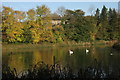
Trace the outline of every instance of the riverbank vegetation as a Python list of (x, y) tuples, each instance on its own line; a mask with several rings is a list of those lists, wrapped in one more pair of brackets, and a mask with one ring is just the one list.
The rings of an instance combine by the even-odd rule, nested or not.
[[(68, 41), (77, 43), (84, 42), (91, 42), (103, 40), (104, 41), (111, 41), (120, 39), (120, 35), (119, 33), (120, 29), (118, 24), (119, 20), (119, 15), (116, 10), (117, 9), (106, 8), (104, 5), (101, 11), (97, 8), (95, 14), (89, 16), (85, 16), (85, 12), (79, 9), (75, 10), (72, 10), (66, 9), (63, 7), (58, 8), (58, 10), (57, 12), (53, 14), (47, 6), (43, 5), (40, 6), (37, 6), (36, 9), (31, 9), (25, 12), (21, 11), (13, 10), (12, 8), (3, 6), (2, 15), (2, 40), (4, 44), (7, 43), (7, 44), (14, 43), (16, 44), (21, 43), (40, 44), (45, 43), (65, 43), (70, 42)], [(61, 22), (59, 23), (55, 24), (55, 20), (57, 20)]]
[(104, 70), (102, 64), (95, 59), (94, 59), (93, 63), (87, 67), (83, 69), (81, 68), (79, 68), (78, 72), (74, 72), (69, 66), (63, 67), (60, 65), (56, 63), (52, 65), (45, 64), (44, 62), (39, 62), (35, 65), (29, 69), (25, 71), (20, 72), (22, 73), (17, 73), (16, 69), (11, 69), (9, 66), (3, 65), (2, 78), (2, 80), (29, 80), (27, 79), (34, 80), (40, 80), (38, 79), (47, 80), (105, 80), (103, 79), (112, 80), (119, 80), (120, 76), (120, 69), (116, 70), (116, 71), (111, 69), (111, 68), (106, 69), (108, 70)]
[(112, 47), (117, 50), (120, 50), (120, 41), (119, 41), (115, 43), (114, 44)]
[(5, 43), (6, 44), (3, 43), (2, 49), (5, 50), (13, 49), (11, 50), (20, 49), (31, 49), (46, 48), (52, 48), (59, 47), (57, 48), (62, 47), (74, 47), (79, 46), (83, 47), (98, 46), (104, 46), (102, 45), (107, 46), (112, 46), (118, 41), (104, 41), (100, 40), (102, 41), (96, 41), (92, 42), (94, 41), (90, 42), (81, 42), (69, 41), (71, 42), (67, 41), (69, 42), (54, 43), (45, 43), (37, 44), (25, 43), (27, 44), (23, 43), (21, 43), (17, 44), (19, 43), (15, 44), (7, 44)]

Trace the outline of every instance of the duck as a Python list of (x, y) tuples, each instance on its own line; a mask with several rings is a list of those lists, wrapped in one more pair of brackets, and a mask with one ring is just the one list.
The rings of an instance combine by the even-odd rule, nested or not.
[(69, 50), (69, 54), (72, 55), (73, 53), (73, 51), (71, 50)]

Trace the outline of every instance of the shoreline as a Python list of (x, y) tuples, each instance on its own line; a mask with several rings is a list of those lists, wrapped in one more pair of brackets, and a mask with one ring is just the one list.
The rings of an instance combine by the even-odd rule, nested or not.
[(78, 43), (73, 41), (69, 42), (71, 41), (59, 43), (47, 43), (37, 44), (33, 44), (27, 43), (29, 44), (24, 43), (14, 44), (7, 44), (3, 43), (2, 46), (2, 50), (9, 49), (31, 49), (40, 48), (44, 48), (57, 47), (69, 47), (82, 46), (82, 47), (91, 46), (103, 45), (107, 45), (111, 46), (118, 41), (106, 41), (101, 40), (101, 41), (87, 42), (78, 42)]
[[(64, 67), (63, 65), (63, 67), (59, 64), (55, 63), (51, 65), (46, 64), (42, 61), (38, 62), (37, 64), (33, 65), (33, 67), (24, 71), (20, 71), (22, 72), (19, 74), (17, 73), (16, 68), (12, 69), (8, 66), (5, 66), (4, 64), (2, 73), (3, 75), (3, 80), (29, 80), (27, 79), (36, 80), (40, 79), (47, 80), (78, 80), (78, 79), (82, 80), (80, 79), (84, 80), (88, 79), (91, 80), (102, 80), (106, 79), (110, 80), (112, 79), (116, 80), (116, 79), (118, 80), (119, 78), (120, 72), (119, 68), (117, 68), (117, 72), (116, 72), (112, 70), (108, 72), (101, 67), (104, 65), (100, 64), (102, 62), (99, 62), (95, 59), (92, 61), (96, 64), (89, 64), (88, 67), (83, 68), (79, 67), (77, 72), (76, 72), (69, 66)], [(26, 74), (24, 73), (25, 71), (26, 73)], [(108, 69), (110, 70), (109, 67)]]

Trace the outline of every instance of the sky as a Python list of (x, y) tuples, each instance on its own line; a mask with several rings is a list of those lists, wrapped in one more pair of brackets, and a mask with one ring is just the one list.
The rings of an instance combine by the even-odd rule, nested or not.
[(83, 10), (86, 14), (84, 15), (90, 15), (91, 13), (90, 14), (90, 9), (96, 10), (96, 8), (99, 8), (101, 10), (104, 4), (107, 8), (113, 8), (118, 9), (118, 2), (3, 2), (2, 5), (5, 6), (10, 7), (15, 10), (26, 11), (33, 8), (34, 9), (37, 7), (35, 6), (40, 6), (44, 4), (45, 5), (49, 8), (50, 8), (51, 12), (54, 13), (59, 7), (63, 6), (67, 9), (69, 9), (74, 10), (79, 9)]
[(0, 0), (3, 2), (119, 2), (119, 0)]

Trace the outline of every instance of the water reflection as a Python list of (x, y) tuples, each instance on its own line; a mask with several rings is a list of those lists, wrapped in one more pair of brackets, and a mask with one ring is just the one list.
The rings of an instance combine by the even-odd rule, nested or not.
[[(90, 47), (65, 47), (61, 48), (63, 47), (55, 48), (45, 48), (33, 50), (20, 50), (3, 52), (3, 64), (9, 65), (12, 68), (16, 68), (16, 69), (18, 73), (26, 69), (30, 68), (31, 65), (34, 65), (40, 61), (42, 61), (46, 63), (47, 64), (53, 64), (53, 56), (55, 56), (55, 58), (56, 62), (60, 64), (62, 66), (67, 66), (71, 67), (74, 71), (78, 71), (78, 69), (83, 68), (83, 69), (87, 67), (92, 64), (94, 64), (93, 60), (95, 60), (99, 62), (101, 62), (102, 66), (102, 68), (106, 71), (108, 71), (108, 69), (113, 70), (113, 69), (116, 70), (120, 67), (119, 60), (120, 60), (120, 56), (119, 52), (116, 51), (111, 49), (110, 47), (96, 47), (92, 46)], [(73, 50), (75, 54), (69, 55), (68, 50)], [(89, 53), (87, 55), (85, 51), (87, 49), (88, 49), (89, 49)], [(110, 56), (111, 51), (114, 55), (112, 56)], [(14, 54), (9, 54), (12, 52)]]

